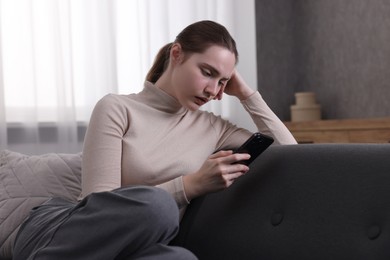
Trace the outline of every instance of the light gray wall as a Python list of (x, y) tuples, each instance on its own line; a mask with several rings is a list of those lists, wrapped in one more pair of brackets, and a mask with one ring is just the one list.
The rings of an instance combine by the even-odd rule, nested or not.
[(390, 115), (390, 1), (382, 0), (256, 0), (256, 22), (258, 87), (264, 98), (275, 112), (284, 120), (290, 120), (290, 106), (295, 102), (294, 93), (301, 91), (314, 91), (322, 108), (323, 119), (385, 117)]
[[(247, 84), (253, 88), (254, 90), (257, 89), (257, 80), (256, 39), (256, 33), (255, 4), (255, 0), (242, 0), (238, 1), (234, 1), (234, 11), (235, 15), (234, 26), (234, 36), (239, 54), (239, 62), (237, 66), (237, 69), (245, 80)], [(254, 131), (257, 129), (249, 115), (244, 109), (240, 103), (236, 98), (231, 98), (229, 103), (230, 107), (230, 111), (229, 120), (241, 127)]]

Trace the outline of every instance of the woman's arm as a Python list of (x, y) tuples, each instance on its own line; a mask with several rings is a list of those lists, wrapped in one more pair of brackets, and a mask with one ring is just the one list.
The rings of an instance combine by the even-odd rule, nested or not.
[[(297, 143), (295, 139), (287, 128), (279, 118), (275, 114), (269, 107), (263, 99), (259, 92), (252, 90), (246, 83), (239, 73), (235, 71), (232, 76), (225, 88), (223, 90), (225, 94), (236, 96), (241, 102), (252, 118), (257, 127), (259, 131), (265, 134), (272, 136), (275, 140), (275, 144), (295, 144)], [(222, 94), (220, 92), (219, 99), (220, 99)]]
[[(248, 159), (249, 154), (233, 154), (232, 151), (221, 151), (210, 156), (199, 170), (193, 174), (189, 174), (183, 177), (183, 181), (186, 195), (190, 199), (194, 198), (198, 196), (217, 191), (228, 187), (233, 183), (235, 179), (246, 173), (250, 169), (246, 166), (241, 164), (232, 164), (232, 162)], [(275, 139), (275, 143), (280, 144), (296, 144), (296, 141), (290, 132), (279, 118), (275, 115), (262, 98), (259, 92), (252, 90), (244, 81), (237, 71), (235, 71), (225, 88), (221, 89), (215, 99), (221, 100), (223, 93), (235, 96), (239, 98), (244, 107), (249, 113), (254, 121), (260, 132), (270, 135)], [(217, 128), (223, 131), (223, 135), (227, 135), (222, 138), (223, 142), (220, 147), (230, 146), (238, 139), (248, 138), (250, 133), (244, 129), (240, 129), (232, 125), (224, 130)]]
[[(122, 145), (123, 137), (130, 127), (130, 116), (124, 105), (120, 104), (123, 102), (114, 95), (107, 95), (100, 100), (96, 105), (92, 113), (88, 128), (85, 137), (83, 150), (82, 183), (82, 190), (81, 199), (91, 193), (112, 190), (122, 186), (122, 163), (123, 153)], [(182, 177), (181, 176), (155, 186), (165, 190), (172, 195), (180, 208), (185, 207), (191, 198), (187, 198), (184, 189)]]
[(119, 102), (114, 95), (107, 95), (100, 100), (96, 105), (92, 113), (91, 117), (85, 137), (83, 151), (82, 174), (82, 198), (93, 192), (98, 192), (112, 190), (121, 186), (121, 169), (122, 147), (122, 138), (127, 129), (129, 124), (124, 107)]

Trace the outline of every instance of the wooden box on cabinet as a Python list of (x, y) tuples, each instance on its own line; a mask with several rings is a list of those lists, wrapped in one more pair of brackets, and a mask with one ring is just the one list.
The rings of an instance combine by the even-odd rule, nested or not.
[(356, 119), (334, 120), (325, 120), (301, 122), (285, 122), (285, 124), (292, 133), (298, 142), (299, 143), (390, 143), (390, 118), (377, 118), (373, 119)]

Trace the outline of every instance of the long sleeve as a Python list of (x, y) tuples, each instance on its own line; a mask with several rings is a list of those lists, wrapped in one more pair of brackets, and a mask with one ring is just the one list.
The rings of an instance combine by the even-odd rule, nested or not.
[(83, 150), (82, 181), (82, 197), (94, 192), (106, 191), (121, 187), (121, 169), (122, 147), (122, 139), (128, 125), (128, 119), (123, 108), (113, 95), (107, 95), (98, 102), (93, 110), (92, 114), (85, 138)]
[[(169, 192), (174, 197), (180, 209), (184, 209), (189, 202), (184, 191), (182, 176), (195, 172), (199, 169), (210, 154), (221, 149), (232, 149), (239, 146), (251, 135), (250, 131), (236, 126), (230, 122), (205, 111), (189, 111), (185, 109), (173, 98), (151, 84), (146, 84), (144, 89), (140, 94), (124, 95), (107, 95), (100, 100), (94, 108), (85, 138), (83, 152), (82, 198), (93, 192), (109, 191), (121, 187), (131, 185), (146, 185), (159, 187)], [(241, 103), (252, 117), (260, 132), (274, 136), (275, 143), (284, 144), (296, 143), (290, 132), (266, 104), (259, 93), (255, 93)]]
[(189, 200), (187, 198), (185, 194), (182, 176), (181, 176), (174, 179), (156, 186), (165, 190), (172, 194), (174, 198), (178, 205), (179, 209), (183, 208), (189, 204)]
[(259, 92), (256, 92), (247, 99), (241, 102), (244, 107), (248, 112), (252, 118), (257, 127), (259, 131), (265, 134), (272, 136), (275, 140), (275, 144), (295, 144), (297, 143), (295, 139), (287, 128), (283, 123), (274, 113), (269, 107), (263, 99)]

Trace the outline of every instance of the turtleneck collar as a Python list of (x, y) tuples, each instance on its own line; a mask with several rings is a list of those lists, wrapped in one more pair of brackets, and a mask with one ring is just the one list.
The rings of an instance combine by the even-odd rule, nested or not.
[(179, 114), (187, 112), (187, 109), (182, 106), (177, 100), (149, 81), (145, 81), (144, 85), (144, 89), (138, 94), (146, 104), (156, 109), (167, 113), (174, 114)]

